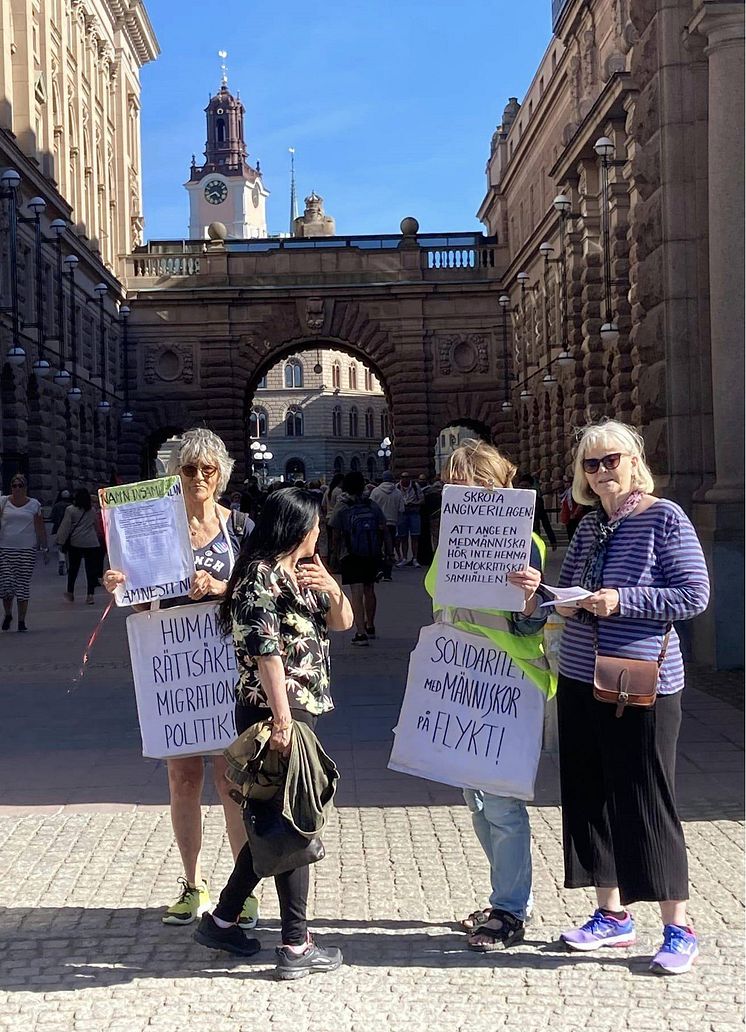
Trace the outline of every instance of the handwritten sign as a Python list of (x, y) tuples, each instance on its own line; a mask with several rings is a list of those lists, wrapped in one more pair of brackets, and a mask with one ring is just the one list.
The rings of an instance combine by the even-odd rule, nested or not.
[(487, 639), (460, 631), (444, 623), (424, 627), (410, 659), (407, 683), (388, 768), (452, 786), (475, 789), (526, 800), (532, 799), (542, 742), (544, 695), (506, 653), (494, 647)]
[(195, 570), (181, 480), (177, 475), (132, 484), (100, 489), (99, 495), (111, 569), (124, 573), (125, 583), (117, 587), (114, 595), (117, 606), (127, 606), (187, 595)]
[(438, 570), (434, 599), (440, 606), (467, 607), (473, 609), (498, 609), (521, 612), (525, 606), (524, 592), (508, 583), (506, 574), (529, 565), (536, 492), (529, 490), (500, 489), (496, 490), (448, 485), (443, 488), (438, 549)]
[(144, 756), (159, 758), (200, 754), (226, 748), (236, 737), (234, 714), (237, 667), (232, 640), (221, 637), (217, 627), (217, 605), (204, 603), (133, 614), (126, 622)]

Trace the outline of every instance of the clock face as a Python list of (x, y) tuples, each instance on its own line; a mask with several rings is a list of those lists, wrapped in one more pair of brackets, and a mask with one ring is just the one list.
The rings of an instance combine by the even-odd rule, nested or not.
[(227, 198), (228, 190), (226, 184), (218, 180), (211, 180), (204, 186), (204, 196), (209, 203), (217, 205), (222, 203)]
[(252, 201), (255, 208), (259, 206), (260, 194), (258, 186), (255, 185), (252, 190)]

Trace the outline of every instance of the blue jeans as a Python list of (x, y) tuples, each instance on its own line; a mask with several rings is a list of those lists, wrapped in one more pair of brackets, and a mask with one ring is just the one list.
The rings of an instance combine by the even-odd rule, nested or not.
[(529, 817), (525, 803), (520, 800), (464, 788), (463, 794), (471, 814), (475, 833), (490, 863), (492, 893), (489, 900), (491, 908), (505, 911), (524, 921), (532, 903), (532, 873)]

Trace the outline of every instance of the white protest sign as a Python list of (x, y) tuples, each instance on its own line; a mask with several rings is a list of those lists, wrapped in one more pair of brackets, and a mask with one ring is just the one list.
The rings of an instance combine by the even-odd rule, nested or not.
[(520, 612), (525, 608), (525, 597), (522, 590), (508, 583), (507, 573), (526, 568), (529, 564), (536, 493), (532, 490), (488, 489), (447, 485), (443, 488), (438, 548), (438, 566), (434, 600), (439, 606), (466, 607), (473, 609), (496, 609)]
[(111, 569), (121, 571), (125, 577), (125, 583), (116, 589), (114, 595), (117, 606), (125, 606), (187, 595), (195, 570), (181, 480), (177, 475), (142, 482), (100, 489), (99, 495)]
[(236, 737), (234, 713), (237, 670), (233, 641), (220, 636), (217, 626), (217, 604), (204, 603), (133, 614), (127, 618), (127, 630), (144, 756), (160, 758), (201, 754), (226, 748)]
[(532, 800), (542, 741), (544, 710), (544, 694), (504, 651), (497, 649), (488, 639), (461, 631), (445, 623), (424, 627), (410, 659), (407, 683), (388, 768), (452, 786), (476, 789), (524, 800)]

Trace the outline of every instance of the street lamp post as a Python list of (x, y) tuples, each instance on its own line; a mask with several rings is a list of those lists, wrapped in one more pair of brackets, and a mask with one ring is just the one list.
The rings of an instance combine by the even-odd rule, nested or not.
[(0, 184), (3, 189), (3, 193), (8, 199), (9, 223), (10, 277), (12, 327), (12, 343), (7, 355), (7, 361), (12, 366), (19, 366), (25, 363), (25, 352), (19, 341), (20, 327), (18, 300), (17, 228), (17, 200), (16, 193), (21, 181), (20, 174), (14, 169), (7, 169), (0, 177)]
[(75, 273), (79, 260), (75, 255), (68, 255), (63, 263), (69, 275), (70, 317), (70, 348), (72, 372), (72, 385), (67, 392), (68, 402), (72, 405), (79, 403), (82, 397), (82, 392), (77, 383), (77, 309), (75, 301)]
[(252, 458), (252, 474), (256, 464), (261, 463), (262, 468), (261, 473), (263, 484), (266, 485), (267, 473), (267, 464), (273, 459), (273, 453), (263, 444), (257, 441), (253, 441), (250, 447)]
[(121, 415), (121, 423), (131, 423), (134, 417), (133, 413), (130, 409), (129, 398), (129, 376), (128, 353), (128, 322), (130, 314), (130, 308), (125, 304), (120, 306), (119, 313), (122, 326), (122, 363), (123, 379), (124, 409)]
[(571, 212), (571, 201), (567, 196), (560, 194), (554, 198), (553, 205), (559, 217), (561, 292), (562, 349), (556, 361), (561, 369), (574, 365), (574, 358), (570, 353), (567, 327), (568, 323), (568, 298), (566, 242), (565, 238), (567, 223), (570, 219), (579, 217)]
[(51, 366), (45, 357), (44, 350), (45, 339), (44, 332), (44, 310), (41, 217), (46, 208), (46, 202), (39, 196), (33, 198), (27, 203), (32, 215), (29, 219), (19, 217), (20, 222), (34, 221), (35, 286), (36, 300), (35, 304), (38, 356), (32, 366), (34, 374), (41, 378), (46, 378), (52, 373)]
[(602, 341), (607, 346), (611, 347), (617, 342), (619, 335), (618, 327), (613, 318), (611, 303), (610, 219), (609, 208), (609, 167), (615, 152), (614, 143), (608, 137), (600, 137), (594, 145), (594, 149), (601, 162), (602, 224), (605, 310), (605, 319), (600, 331)]
[(111, 406), (106, 396), (106, 384), (107, 362), (104, 316), (104, 300), (109, 288), (105, 283), (101, 282), (94, 287), (99, 306), (99, 372), (101, 388), (101, 398), (97, 407), (100, 412), (105, 413), (109, 411)]
[(384, 469), (387, 470), (389, 469), (390, 458), (392, 453), (392, 443), (390, 437), (384, 437), (379, 446), (377, 453), (378, 458), (384, 459)]
[(549, 243), (546, 240), (539, 245), (539, 252), (544, 260), (544, 283), (545, 305), (545, 314), (547, 357), (548, 360), (547, 371), (542, 379), (545, 384), (551, 384), (557, 382), (552, 372), (553, 358), (553, 343), (551, 339), (549, 320), (549, 268), (550, 264), (557, 263), (559, 259), (550, 258), (555, 248)]
[(59, 218), (52, 221), (50, 227), (55, 235), (56, 262), (57, 268), (57, 296), (56, 300), (57, 318), (57, 337), (60, 365), (53, 378), (55, 384), (60, 387), (67, 388), (71, 381), (71, 375), (66, 366), (65, 329), (63, 268), (62, 247), (62, 238), (67, 226), (66, 220)]
[(527, 367), (528, 359), (528, 343), (525, 328), (526, 304), (526, 294), (527, 284), (530, 278), (528, 272), (522, 271), (516, 275), (516, 281), (519, 283), (521, 294), (520, 304), (521, 308), (521, 313), (524, 324), (521, 342), (522, 347), (521, 364), (521, 374), (523, 386), (520, 395), (521, 399), (526, 399), (530, 397), (530, 392), (527, 387), (527, 383), (528, 371)]
[(507, 323), (508, 311), (510, 304), (510, 297), (506, 294), (502, 294), (498, 299), (502, 314), (502, 340), (503, 362), (504, 392), (504, 400), (502, 406), (502, 412), (510, 412), (512, 409), (510, 385), (511, 376), (509, 370), (508, 345)]

